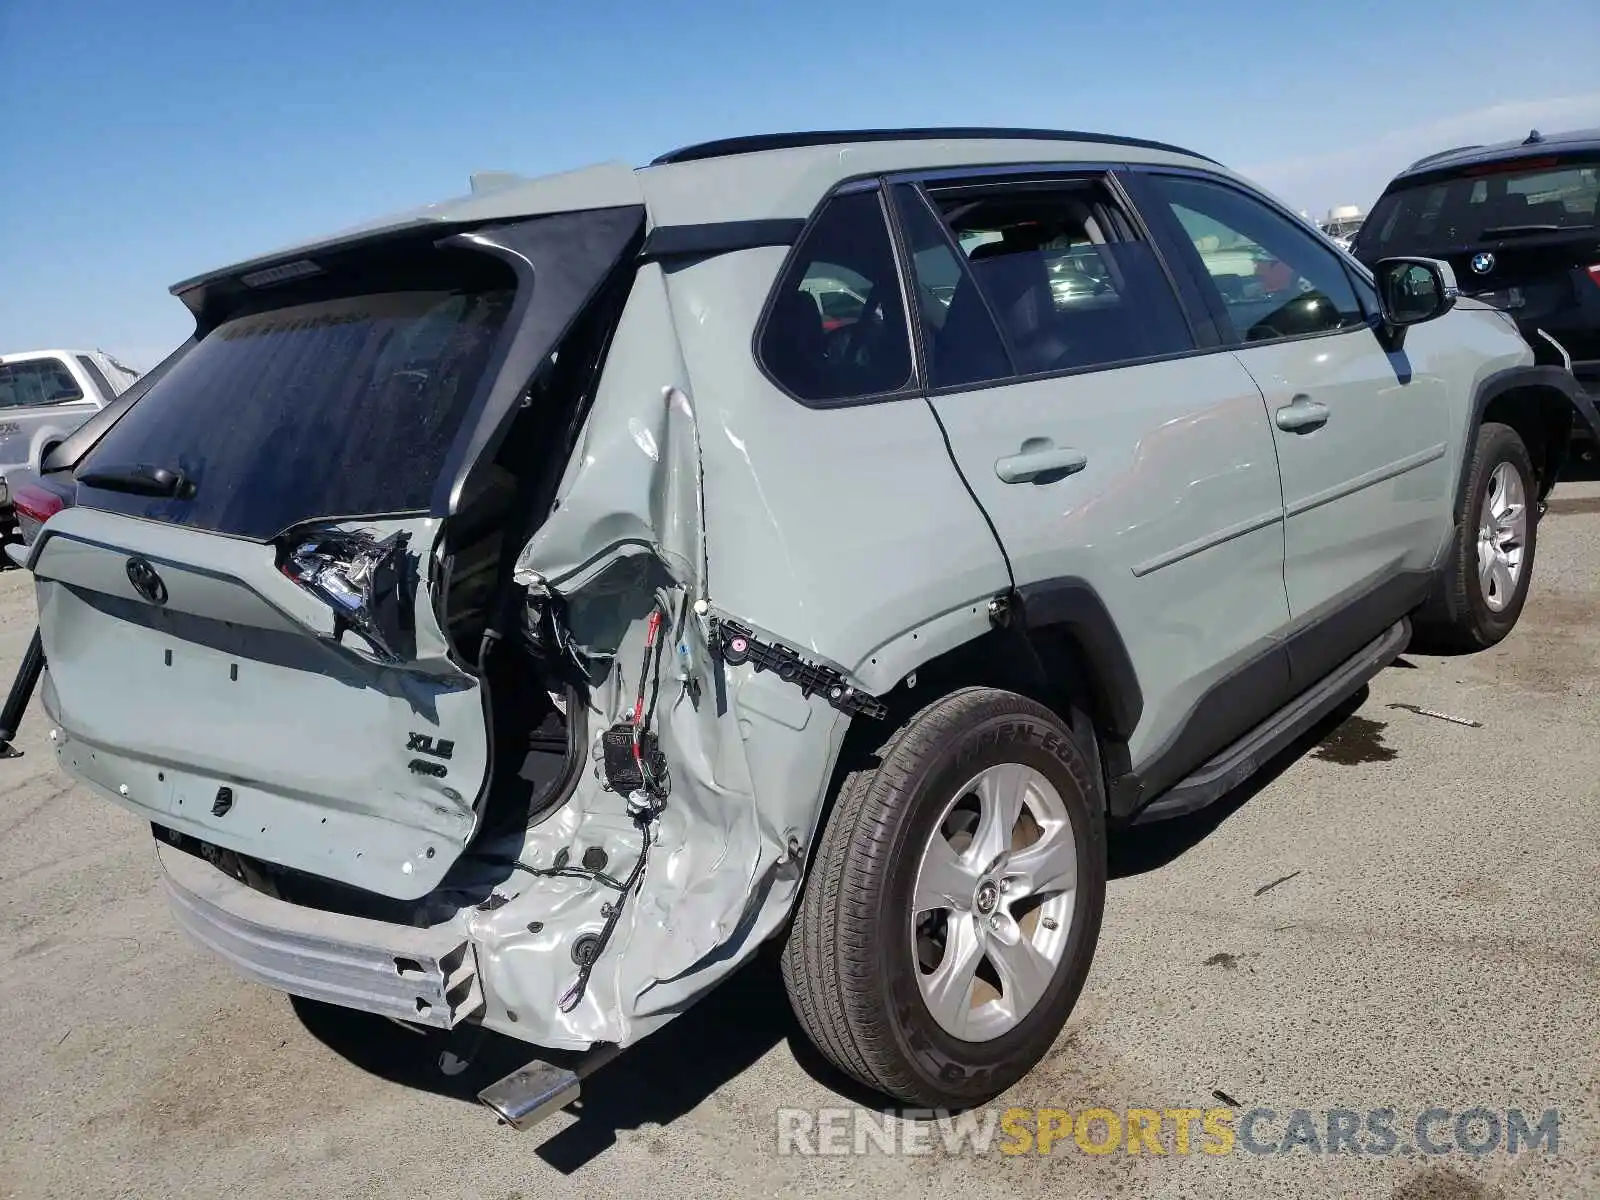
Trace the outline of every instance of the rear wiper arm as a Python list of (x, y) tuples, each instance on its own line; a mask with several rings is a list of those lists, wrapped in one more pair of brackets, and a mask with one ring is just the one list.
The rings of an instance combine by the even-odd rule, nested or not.
[(77, 483), (89, 487), (144, 496), (189, 499), (195, 494), (196, 484), (181, 471), (145, 464), (132, 464), (92, 468), (78, 473), (75, 477)]
[(1485, 229), (1480, 236), (1480, 241), (1501, 238), (1531, 236), (1550, 233), (1575, 232), (1593, 228), (1593, 226), (1563, 226), (1552, 224), (1526, 224), (1501, 226)]

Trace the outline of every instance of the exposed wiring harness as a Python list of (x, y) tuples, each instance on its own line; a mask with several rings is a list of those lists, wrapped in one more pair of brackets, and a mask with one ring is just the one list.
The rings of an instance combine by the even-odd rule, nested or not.
[(635, 823), (640, 827), (641, 841), (639, 856), (617, 899), (602, 906), (605, 921), (591, 950), (583, 957), (576, 980), (558, 1002), (560, 1012), (571, 1012), (581, 1000), (585, 993), (592, 970), (607, 946), (621, 917), (626, 899), (641, 881), (647, 863), (650, 840), (649, 818), (641, 819), (635, 816)]
[(626, 795), (628, 813), (640, 835), (640, 849), (633, 868), (624, 880), (600, 870), (571, 864), (566, 847), (559, 849), (551, 867), (537, 867), (510, 856), (474, 855), (478, 862), (510, 868), (541, 878), (566, 878), (590, 881), (619, 893), (615, 900), (602, 905), (603, 925), (579, 961), (579, 974), (557, 1003), (562, 1012), (571, 1012), (584, 997), (592, 971), (613, 936), (627, 899), (640, 886), (648, 861), (652, 824), (661, 811), (670, 790), (670, 774), (652, 729), (659, 697), (665, 621), (664, 605), (659, 605), (648, 617), (643, 660), (635, 699), (627, 720), (617, 723), (601, 735), (602, 759), (599, 770), (604, 789)]
[(665, 606), (659, 605), (648, 617), (643, 658), (635, 699), (628, 720), (616, 724), (601, 735), (602, 751), (601, 773), (605, 789), (626, 795), (627, 811), (640, 835), (639, 855), (626, 879), (620, 880), (604, 872), (570, 865), (564, 848), (550, 868), (536, 868), (517, 860), (504, 860), (511, 866), (536, 876), (588, 879), (620, 893), (615, 899), (602, 905), (604, 925), (579, 957), (579, 972), (574, 982), (557, 1003), (562, 1012), (571, 1012), (582, 1000), (594, 967), (612, 938), (628, 898), (640, 885), (648, 862), (653, 822), (663, 807), (670, 788), (670, 778), (658, 740), (652, 730), (660, 689), (660, 675), (664, 642)]
[(603, 871), (570, 864), (568, 850), (564, 847), (557, 852), (553, 866), (546, 868), (535, 867), (518, 859), (504, 856), (482, 855), (474, 856), (474, 861), (519, 870), (535, 877), (580, 879), (595, 882), (613, 890), (622, 891), (628, 886), (626, 882), (618, 879)]

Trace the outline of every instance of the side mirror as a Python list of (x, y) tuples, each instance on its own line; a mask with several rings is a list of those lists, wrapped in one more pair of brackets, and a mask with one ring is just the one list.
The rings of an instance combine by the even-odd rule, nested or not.
[(1453, 308), (1460, 293), (1453, 270), (1448, 263), (1439, 260), (1415, 257), (1397, 257), (1380, 260), (1373, 269), (1381, 304), (1383, 327), (1381, 337), (1392, 352), (1401, 349), (1407, 327), (1442, 317)]

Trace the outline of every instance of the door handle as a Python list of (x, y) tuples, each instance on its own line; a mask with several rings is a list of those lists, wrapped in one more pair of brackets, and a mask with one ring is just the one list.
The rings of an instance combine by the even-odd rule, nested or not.
[(1020, 453), (997, 459), (994, 466), (997, 477), (1008, 485), (1033, 481), (1046, 474), (1072, 475), (1086, 468), (1088, 461), (1084, 453), (1070, 448), (1055, 447), (1047, 442), (1041, 446), (1036, 444), (1044, 439), (1029, 439)]
[(1277, 409), (1275, 414), (1276, 424), (1281, 430), (1294, 433), (1308, 433), (1320, 428), (1327, 423), (1330, 417), (1330, 411), (1325, 405), (1315, 402), (1304, 396), (1298, 396), (1288, 405)]

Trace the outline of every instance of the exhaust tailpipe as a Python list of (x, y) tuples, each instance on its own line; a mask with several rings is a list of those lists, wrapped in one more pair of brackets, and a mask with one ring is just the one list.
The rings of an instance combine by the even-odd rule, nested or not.
[(524, 1131), (578, 1099), (582, 1082), (574, 1072), (536, 1059), (482, 1090), (477, 1098), (514, 1130)]
[(534, 1060), (480, 1091), (477, 1099), (514, 1130), (525, 1131), (579, 1099), (583, 1079), (616, 1056), (620, 1048), (603, 1044), (588, 1052), (572, 1068), (560, 1067), (542, 1060)]

